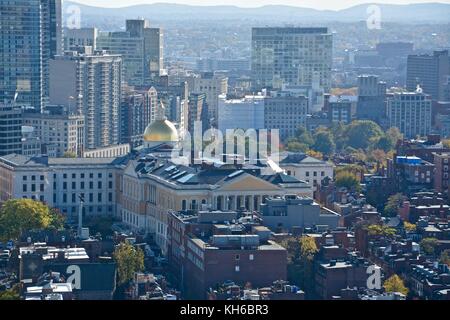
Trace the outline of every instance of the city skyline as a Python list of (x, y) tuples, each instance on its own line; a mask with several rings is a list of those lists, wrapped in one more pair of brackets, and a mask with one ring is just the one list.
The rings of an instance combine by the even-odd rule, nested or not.
[(403, 5), (423, 3), (437, 3), (450, 4), (449, 0), (440, 1), (428, 0), (379, 0), (375, 1), (355, 0), (345, 0), (337, 2), (329, 0), (325, 1), (305, 0), (300, 1), (294, 0), (250, 0), (246, 1), (242, 0), (168, 0), (158, 0), (154, 1), (148, 0), (113, 0), (105, 2), (104, 0), (76, 0), (75, 2), (86, 5), (109, 8), (126, 7), (136, 5), (161, 3), (170, 4), (179, 4), (197, 6), (209, 6), (228, 5), (246, 8), (260, 7), (270, 5), (282, 5), (298, 7), (311, 8), (321, 10), (343, 10), (358, 5), (365, 4), (369, 5), (374, 3), (379, 4), (384, 4)]

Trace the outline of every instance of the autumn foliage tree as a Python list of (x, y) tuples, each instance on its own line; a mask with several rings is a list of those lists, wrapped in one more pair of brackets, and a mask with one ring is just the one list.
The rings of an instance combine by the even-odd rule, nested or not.
[(391, 293), (399, 292), (400, 293), (404, 294), (405, 296), (407, 295), (409, 291), (407, 287), (405, 285), (403, 281), (399, 276), (395, 274), (389, 278), (385, 281), (383, 286), (386, 292)]
[(144, 253), (140, 248), (136, 248), (127, 242), (123, 242), (117, 246), (113, 255), (114, 259), (117, 264), (118, 276), (120, 285), (124, 284), (133, 279), (135, 273), (144, 270)]

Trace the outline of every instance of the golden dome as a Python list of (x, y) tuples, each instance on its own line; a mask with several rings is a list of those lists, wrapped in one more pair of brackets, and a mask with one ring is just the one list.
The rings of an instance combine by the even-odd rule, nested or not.
[(178, 133), (176, 128), (170, 121), (166, 120), (156, 120), (149, 125), (146, 129), (144, 133), (144, 142), (178, 142), (179, 138)]

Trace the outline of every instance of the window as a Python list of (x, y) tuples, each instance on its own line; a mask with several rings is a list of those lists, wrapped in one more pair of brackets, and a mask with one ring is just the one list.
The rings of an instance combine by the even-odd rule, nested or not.
[(90, 179), (93, 179), (94, 178), (94, 174), (92, 173), (89, 174)]
[(109, 181), (108, 185), (109, 189), (112, 189), (113, 187), (113, 182), (111, 181)]
[(67, 179), (67, 174), (63, 174), (63, 178), (66, 179)]
[(72, 175), (72, 179), (76, 179), (76, 174), (74, 172)]
[(80, 176), (83, 180), (85, 178), (85, 174), (83, 173), (81, 173)]
[(235, 272), (240, 272), (240, 266), (235, 266)]
[(36, 180), (36, 176), (33, 175), (31, 180), (34, 181)]
[(98, 193), (98, 202), (102, 202), (102, 193)]
[(239, 261), (240, 259), (240, 255), (236, 255), (235, 258), (236, 261)]
[(92, 191), (94, 184), (91, 180), (91, 182), (89, 182), (89, 189), (91, 189)]
[(40, 184), (40, 191), (43, 192), (44, 192), (44, 184)]
[(67, 203), (67, 194), (64, 193), (63, 196), (63, 203)]
[(80, 183), (80, 189), (84, 190), (85, 186), (85, 182), (83, 181), (81, 182)]
[(99, 180), (100, 179), (102, 178), (102, 174), (100, 172), (98, 175)]
[(108, 201), (111, 202), (113, 201), (113, 194), (110, 192), (108, 195)]
[(250, 261), (254, 261), (254, 256), (255, 255), (251, 254), (250, 253), (249, 258)]
[(23, 176), (23, 181), (27, 181), (27, 176)]
[(27, 185), (25, 184), (23, 184), (23, 192), (27, 192)]
[(94, 197), (93, 193), (90, 193), (89, 196), (89, 202), (91, 202), (91, 204), (94, 200), (93, 201)]
[(72, 182), (72, 189), (76, 189), (76, 182)]
[(72, 195), (72, 203), (76, 203), (76, 195), (74, 192)]
[(102, 189), (102, 183), (100, 180), (98, 183), (98, 189)]
[(56, 203), (57, 199), (57, 195), (55, 194), (53, 194), (53, 202)]
[(310, 175), (310, 173), (308, 172), (306, 172), (306, 177), (309, 177)]
[(33, 184), (31, 186), (31, 191), (34, 192), (36, 191), (36, 186), (37, 185)]
[(67, 190), (67, 182), (63, 182), (63, 190)]
[(186, 200), (182, 200), (182, 210), (185, 211), (186, 211), (187, 207), (187, 201)]
[(40, 177), (41, 182), (42, 180), (43, 182), (45, 178), (42, 174)]

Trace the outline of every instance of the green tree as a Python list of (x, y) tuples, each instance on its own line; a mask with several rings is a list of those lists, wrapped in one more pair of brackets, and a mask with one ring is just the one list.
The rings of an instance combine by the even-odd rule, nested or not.
[(383, 131), (375, 122), (371, 121), (364, 120), (362, 121), (355, 121), (350, 124), (347, 128), (346, 132), (346, 136), (348, 143), (348, 145), (356, 149), (366, 149), (370, 146), (377, 142), (383, 135)]
[(282, 245), (286, 248), (288, 255), (288, 279), (293, 283), (297, 284), (302, 287), (307, 295), (310, 296), (313, 294), (314, 290), (313, 264), (314, 258), (318, 250), (315, 240), (310, 237), (304, 236), (300, 238), (292, 237), (282, 242)]
[(310, 132), (304, 127), (299, 127), (296, 131), (295, 137), (296, 139), (299, 143), (307, 145), (309, 147), (314, 144), (314, 140)]
[(136, 248), (127, 242), (118, 245), (115, 250), (113, 256), (117, 264), (118, 276), (120, 285), (124, 284), (133, 279), (135, 273), (144, 270), (144, 253), (140, 248)]
[(397, 127), (392, 127), (386, 132), (386, 136), (390, 141), (391, 146), (392, 144), (392, 148), (393, 148), (397, 145), (398, 141), (403, 139), (403, 135)]
[(15, 239), (19, 238), (23, 231), (38, 229), (47, 229), (52, 223), (54, 218), (49, 207), (40, 202), (27, 199), (12, 199), (14, 200), (9, 200), (4, 203), (0, 212), (0, 237), (2, 240)]
[(329, 131), (318, 131), (314, 136), (314, 144), (312, 145), (312, 149), (326, 155), (330, 155), (334, 153), (336, 148), (336, 143), (335, 145), (334, 139), (332, 135)]
[(19, 285), (15, 285), (14, 287), (8, 290), (1, 292), (0, 293), (0, 301), (7, 300), (19, 300), (20, 298), (20, 289)]
[(405, 295), (408, 295), (409, 290), (408, 289), (405, 285), (403, 281), (398, 275), (395, 274), (389, 278), (385, 281), (383, 286), (386, 292), (391, 293), (399, 292)]
[(63, 158), (77, 158), (77, 154), (74, 152), (68, 151), (63, 154)]
[(434, 238), (425, 238), (421, 240), (420, 245), (421, 248), (424, 253), (428, 255), (433, 255), (433, 257), (436, 253), (436, 250), (439, 245), (438, 239)]
[(393, 149), (394, 146), (392, 142), (388, 137), (384, 136), (385, 137), (381, 137), (377, 142), (375, 146), (376, 149), (380, 149), (386, 152), (388, 152)]
[(402, 194), (400, 192), (389, 197), (384, 209), (384, 215), (390, 217), (394, 217), (398, 215), (398, 210), (401, 206), (408, 198)]
[(336, 186), (339, 187), (344, 187), (348, 189), (349, 190), (360, 191), (361, 189), (360, 182), (358, 178), (355, 174), (345, 171), (343, 171), (336, 174), (336, 180), (335, 178)]
[(308, 145), (301, 143), (295, 140), (289, 140), (287, 146), (287, 150), (291, 152), (299, 152), (306, 153), (309, 149)]
[(445, 140), (442, 141), (444, 147), (450, 149), (450, 139), (447, 139)]

